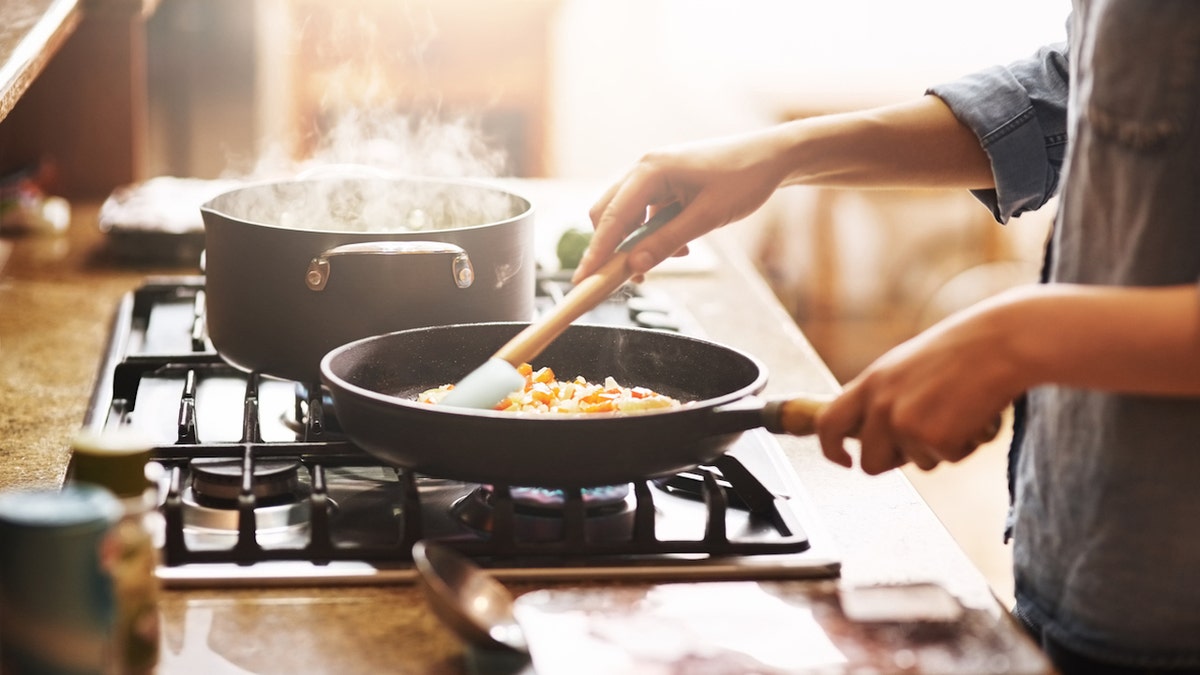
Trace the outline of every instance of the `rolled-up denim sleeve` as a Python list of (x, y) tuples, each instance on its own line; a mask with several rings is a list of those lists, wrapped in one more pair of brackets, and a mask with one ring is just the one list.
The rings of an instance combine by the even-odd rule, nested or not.
[(1004, 66), (995, 66), (931, 88), (926, 92), (942, 99), (959, 119), (977, 135), (990, 160), (995, 182), (995, 189), (973, 190), (973, 194), (990, 208), (998, 221), (1005, 224), (1009, 218), (1043, 206), (1057, 191), (1066, 148), (1068, 83), (1067, 46), (1065, 42), (1041, 48), (1032, 57)]

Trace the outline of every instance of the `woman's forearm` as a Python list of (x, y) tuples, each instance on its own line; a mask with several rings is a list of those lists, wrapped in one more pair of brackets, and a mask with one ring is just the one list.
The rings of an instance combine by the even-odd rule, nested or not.
[(575, 273), (575, 281), (595, 272), (608, 260), (618, 243), (645, 220), (648, 208), (680, 202), (684, 211), (666, 226), (644, 239), (630, 253), (628, 265), (633, 277), (642, 274), (701, 235), (753, 213), (782, 185), (799, 184), (867, 188), (924, 187), (959, 188), (983, 188), (993, 186), (990, 162), (973, 133), (956, 119), (942, 100), (927, 95), (915, 101), (864, 112), (805, 119), (737, 135), (666, 147), (648, 153), (605, 191), (589, 211), (596, 232)]
[(1048, 384), (1149, 395), (1200, 396), (1200, 293), (1195, 285), (1146, 288), (1121, 288), (1064, 284), (1023, 288), (1011, 293), (997, 308), (997, 320), (1010, 321), (1011, 354), (1030, 386)]
[(836, 187), (885, 188), (899, 187), (986, 188), (994, 185), (989, 159), (974, 134), (956, 119), (948, 107), (936, 96), (928, 95), (913, 101), (865, 111), (802, 119), (775, 128), (781, 158), (788, 172), (783, 184), (803, 184)]

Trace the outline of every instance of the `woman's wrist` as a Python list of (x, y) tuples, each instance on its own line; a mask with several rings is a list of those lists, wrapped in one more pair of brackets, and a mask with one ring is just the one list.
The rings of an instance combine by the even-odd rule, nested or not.
[(1053, 302), (1047, 302), (1045, 285), (1029, 284), (1007, 290), (981, 303), (982, 310), (991, 326), (995, 341), (996, 360), (1004, 366), (1006, 386), (1014, 396), (1031, 388), (1051, 382), (1053, 369), (1055, 341), (1046, 331), (1055, 325), (1052, 309)]

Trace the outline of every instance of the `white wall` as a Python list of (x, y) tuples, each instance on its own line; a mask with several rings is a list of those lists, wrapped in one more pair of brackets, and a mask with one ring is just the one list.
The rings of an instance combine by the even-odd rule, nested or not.
[(1004, 63), (1029, 54), (1041, 44), (1064, 39), (1069, 0), (824, 0), (564, 0), (556, 35), (552, 143), (555, 174), (571, 178), (605, 178), (622, 170), (644, 151), (661, 144), (732, 132), (776, 121), (785, 109), (838, 109), (888, 102), (920, 95), (927, 86), (994, 63)]

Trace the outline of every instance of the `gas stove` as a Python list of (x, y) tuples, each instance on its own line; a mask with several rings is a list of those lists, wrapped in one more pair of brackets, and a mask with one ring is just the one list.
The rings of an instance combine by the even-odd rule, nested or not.
[[(436, 539), (467, 555), (502, 579), (747, 579), (837, 576), (840, 564), (796, 474), (773, 436), (760, 429), (744, 433), (727, 455), (712, 463), (674, 476), (612, 486), (566, 491), (468, 483), (417, 474), (383, 464), (341, 436), (332, 402), (319, 384), (286, 381), (240, 371), (221, 360), (204, 331), (204, 277), (198, 276), (151, 278), (125, 296), (117, 309), (84, 424), (93, 431), (132, 426), (155, 441), (151, 467), (157, 470), (161, 519), (159, 576), (167, 586), (308, 585), (405, 583), (416, 579), (410, 548), (421, 539)], [(632, 325), (699, 334), (697, 323), (672, 302), (631, 285), (579, 320), (584, 323)], [(538, 278), (538, 311), (558, 301), (570, 287), (565, 280), (548, 275)]]

